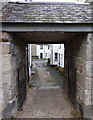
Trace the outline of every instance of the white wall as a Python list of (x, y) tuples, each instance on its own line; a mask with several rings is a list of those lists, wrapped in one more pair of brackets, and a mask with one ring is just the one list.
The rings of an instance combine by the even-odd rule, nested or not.
[(63, 67), (64, 69), (64, 44), (61, 44), (61, 48), (59, 50), (58, 54), (60, 54), (60, 59), (58, 56), (58, 59), (60, 63), (60, 67)]
[(29, 44), (28, 47), (28, 58), (29, 70), (29, 76), (31, 76), (32, 68), (31, 70), (32, 62), (32, 53), (31, 48), (31, 44)]
[[(37, 45), (37, 55), (39, 58), (40, 60), (40, 53), (43, 53), (43, 58), (50, 58), (50, 49), (48, 49), (48, 45), (43, 45), (43, 49), (40, 49), (40, 45)], [(47, 53), (47, 57), (46, 55)]]
[[(57, 65), (61, 67), (64, 67), (64, 44), (57, 44), (51, 44), (51, 51), (50, 64), (53, 65)], [(58, 59), (56, 61), (55, 58), (55, 53), (58, 53)], [(59, 59), (59, 55), (60, 53), (60, 57)], [(60, 46), (60, 45), (61, 45), (61, 49)], [(60, 64), (59, 65), (59, 63), (60, 63)]]
[(59, 60), (55, 61), (55, 53), (58, 53), (59, 49), (59, 44), (53, 44), (53, 65), (58, 65), (58, 61)]
[[(48, 50), (48, 45), (44, 45), (44, 58), (50, 58), (50, 47)], [(46, 55), (47, 53), (47, 57)]]
[(43, 59), (44, 57), (44, 46), (43, 44), (43, 49), (40, 49), (40, 45), (37, 45), (37, 49), (36, 47), (37, 51), (37, 55), (39, 58), (40, 60), (40, 53), (43, 53)]

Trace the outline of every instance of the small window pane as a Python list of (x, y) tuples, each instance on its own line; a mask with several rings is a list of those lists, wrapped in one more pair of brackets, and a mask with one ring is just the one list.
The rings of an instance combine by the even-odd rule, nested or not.
[(40, 49), (43, 49), (43, 45), (40, 45)]
[(59, 60), (58, 59), (58, 53), (55, 53), (55, 61)]

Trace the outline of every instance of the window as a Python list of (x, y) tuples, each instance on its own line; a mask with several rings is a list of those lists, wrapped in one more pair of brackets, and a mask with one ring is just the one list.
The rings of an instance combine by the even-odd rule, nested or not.
[(59, 49), (61, 49), (61, 43), (59, 46)]
[(43, 59), (43, 53), (40, 53), (40, 59)]
[(47, 58), (47, 54), (46, 52), (46, 56)]
[(48, 51), (50, 49), (50, 45), (48, 45)]
[(43, 49), (43, 45), (40, 45), (40, 49)]
[(55, 61), (59, 60), (58, 59), (58, 53), (55, 53)]

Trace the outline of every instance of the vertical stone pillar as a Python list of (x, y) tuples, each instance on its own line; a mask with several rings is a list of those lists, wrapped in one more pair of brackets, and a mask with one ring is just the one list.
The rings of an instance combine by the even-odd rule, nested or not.
[(13, 39), (9, 33), (7, 33), (3, 32), (2, 35), (2, 88), (3, 96), (2, 101), (3, 99), (2, 104), (2, 117), (5, 118), (9, 118), (13, 116), (15, 116), (16, 112), (17, 112), (18, 106), (17, 102), (18, 98), (17, 95), (18, 97), (18, 91), (17, 80), (17, 76), (15, 70), (16, 72), (17, 67), (16, 60), (16, 56), (12, 55), (14, 54), (14, 49), (13, 42), (12, 44)]
[[(92, 94), (93, 96), (93, 85), (92, 87), (93, 81), (93, 34), (89, 33), (81, 33), (83, 34), (79, 34), (75, 37), (74, 37), (66, 43), (66, 49), (65, 54), (66, 52), (65, 63), (65, 75), (66, 87), (68, 94), (72, 102), (73, 102), (72, 100), (74, 100), (75, 106), (81, 113), (84, 119), (85, 118), (93, 118), (92, 113), (93, 99)], [(74, 72), (72, 71), (75, 70)], [(72, 63), (72, 67), (71, 65)]]
[(93, 118), (93, 112), (92, 114), (93, 108), (93, 95), (92, 97), (93, 93), (93, 33), (89, 33), (86, 39), (86, 52), (85, 67), (85, 90), (83, 94), (83, 108), (82, 106), (83, 110), (83, 114), (84, 118)]
[(27, 44), (25, 42), (18, 38), (16, 38), (12, 35), (11, 37), (11, 34), (4, 32), (2, 34), (2, 42), (0, 44), (0, 50), (2, 46), (2, 51), (0, 51), (1, 55), (2, 54), (0, 61), (0, 67), (2, 64), (2, 68), (0, 72), (2, 76), (0, 76), (1, 80), (0, 78), (0, 89), (3, 91), (0, 94), (0, 112), (2, 113), (2, 117), (5, 118), (10, 118), (15, 116), (17, 112), (17, 110), (19, 110), (21, 109), (24, 102), (26, 98), (26, 90), (27, 76), (28, 75), (27, 70), (27, 65), (26, 52), (26, 48)]

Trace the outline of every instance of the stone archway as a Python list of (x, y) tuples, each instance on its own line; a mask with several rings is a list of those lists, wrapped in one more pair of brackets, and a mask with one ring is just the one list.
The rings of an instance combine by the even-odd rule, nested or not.
[[(0, 103), (2, 107), (1, 111), (3, 112), (3, 117), (11, 117), (15, 115), (18, 109), (19, 104), (18, 101), (18, 87), (17, 89), (18, 80), (22, 80), (22, 83), (20, 83), (23, 89), (26, 85), (22, 84), (26, 83), (27, 75), (26, 51), (27, 42), (28, 43), (60, 43), (64, 42), (65, 44), (65, 87), (70, 99), (76, 108), (82, 113), (84, 119), (85, 118), (89, 118), (93, 117), (92, 114), (93, 99), (92, 95), (93, 89), (92, 91), (93, 74), (92, 76), (93, 68), (93, 53), (92, 55), (93, 47), (93, 37), (91, 32), (93, 32), (91, 28), (93, 25), (93, 21), (91, 18), (91, 5), (87, 4), (79, 4), (51, 3), (36, 3), (26, 4), (12, 3), (8, 3), (2, 10), (2, 19), (3, 23), (2, 30), (4, 32), (2, 35), (2, 59), (0, 62), (2, 62), (2, 75), (3, 80), (1, 81), (2, 85), (0, 86), (2, 90), (3, 93), (2, 102)], [(35, 11), (39, 11), (40, 12), (35, 12)], [(84, 33), (81, 32), (86, 32)]]
[[(91, 33), (78, 33), (74, 35), (74, 36), (66, 38), (65, 45), (65, 87), (69, 97), (76, 108), (82, 113), (84, 119), (85, 118), (91, 118), (92, 116), (92, 103), (93, 105), (92, 98), (92, 68), (93, 64), (92, 47), (93, 44), (92, 35)], [(26, 43), (25, 38), (24, 36), (24, 41), (21, 36), (22, 34), (12, 34), (4, 32), (3, 34), (2, 32), (2, 71), (3, 79), (2, 83), (3, 97), (3, 102), (2, 107), (3, 117), (11, 117), (15, 115), (19, 107), (20, 109), (22, 105), (26, 97), (27, 69), (26, 55), (26, 51), (27, 41)], [(18, 87), (18, 85), (20, 89), (19, 90), (22, 92), (18, 92)], [(19, 83), (20, 79), (22, 81)], [(23, 96), (23, 97), (21, 96), (22, 94)], [(72, 34), (74, 33), (69, 33)], [(20, 102), (19, 100), (20, 97)]]

